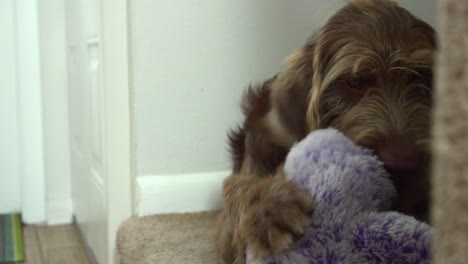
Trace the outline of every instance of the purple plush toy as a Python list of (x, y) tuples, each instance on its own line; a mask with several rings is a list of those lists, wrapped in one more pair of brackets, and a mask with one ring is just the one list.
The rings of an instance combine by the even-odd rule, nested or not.
[(395, 212), (388, 211), (392, 199), (395, 195), (395, 189), (387, 173), (371, 151), (358, 146), (335, 129), (325, 129), (313, 132), (298, 144), (293, 147), (286, 160), (285, 169), (288, 177), (298, 183), (300, 188), (312, 194), (315, 210), (310, 225), (303, 238), (297, 242), (293, 248), (279, 255), (263, 260), (253, 260), (247, 249), (247, 264), (273, 264), (354, 263), (358, 264), (369, 263), (430, 263), (431, 231), (430, 226), (411, 217)]

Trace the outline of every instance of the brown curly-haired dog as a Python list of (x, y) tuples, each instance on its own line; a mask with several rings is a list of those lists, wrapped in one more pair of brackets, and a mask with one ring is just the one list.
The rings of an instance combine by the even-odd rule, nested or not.
[(288, 248), (304, 231), (313, 212), (313, 208), (308, 194), (299, 192), (294, 183), (286, 180), (281, 169), (281, 165), (291, 146), (312, 131), (320, 128), (335, 127), (360, 145), (373, 149), (389, 171), (397, 187), (398, 197), (394, 202), (394, 209), (423, 219), (427, 214), (428, 195), (429, 137), (432, 85), (432, 60), (435, 47), (434, 29), (391, 1), (379, 0), (357, 0), (351, 2), (341, 9), (289, 59), (285, 70), (257, 87), (247, 90), (243, 108), (246, 118), (243, 125), (229, 135), (234, 164), (233, 174), (225, 180), (223, 188), (224, 210), (219, 216), (215, 244), (220, 260), (224, 263), (244, 263), (246, 244), (252, 246), (255, 256), (259, 258), (274, 254)]

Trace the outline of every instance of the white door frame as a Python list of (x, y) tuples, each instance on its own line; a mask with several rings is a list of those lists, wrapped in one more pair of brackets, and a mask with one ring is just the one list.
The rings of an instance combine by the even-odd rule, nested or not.
[(19, 144), (20, 148), (20, 155), (19, 159), (21, 180), (22, 214), (22, 220), (26, 223), (40, 223), (46, 221), (46, 191), (44, 157), (42, 101), (41, 87), (40, 64), (38, 12), (37, 0), (14, 0), (16, 36), (17, 80), (19, 122), (20, 140)]
[(108, 179), (107, 185), (108, 225), (108, 259), (114, 264), (116, 234), (120, 223), (132, 215), (133, 191), (134, 181), (132, 175), (132, 149), (131, 116), (129, 66), (129, 33), (128, 9), (127, 0), (102, 0), (101, 5), (102, 9), (102, 51), (103, 69), (104, 111), (106, 126), (106, 147), (107, 159), (105, 163)]

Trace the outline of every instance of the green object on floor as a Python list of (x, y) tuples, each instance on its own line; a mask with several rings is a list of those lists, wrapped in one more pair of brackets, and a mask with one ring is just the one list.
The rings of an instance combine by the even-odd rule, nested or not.
[(22, 234), (21, 227), (21, 219), (20, 214), (13, 214), (1, 215), (0, 213), (0, 262), (13, 262), (24, 261), (24, 254)]

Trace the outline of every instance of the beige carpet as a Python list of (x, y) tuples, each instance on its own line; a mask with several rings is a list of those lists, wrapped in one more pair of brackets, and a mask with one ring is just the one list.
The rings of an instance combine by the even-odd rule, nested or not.
[(160, 215), (141, 217), (133, 217), (127, 220), (120, 226), (117, 237), (117, 258), (120, 264), (155, 264), (159, 263), (170, 264), (212, 264), (216, 263), (213, 246), (213, 235), (216, 212), (207, 212), (203, 213), (179, 214)]

